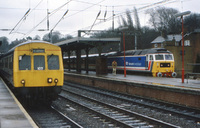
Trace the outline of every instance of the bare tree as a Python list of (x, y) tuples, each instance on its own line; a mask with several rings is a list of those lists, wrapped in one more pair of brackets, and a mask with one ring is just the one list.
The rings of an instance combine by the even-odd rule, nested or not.
[(187, 29), (184, 31), (188, 32), (191, 32), (195, 30), (195, 29), (199, 29), (200, 27), (200, 14), (194, 13), (193, 14), (189, 14), (191, 15), (185, 17), (184, 20), (184, 27)]
[(177, 12), (178, 14), (178, 10), (172, 8), (158, 7), (160, 8), (152, 9), (151, 9), (146, 12), (150, 15), (149, 24), (153, 26), (155, 30), (160, 32), (165, 31), (168, 33), (175, 33), (180, 32), (180, 21), (174, 16)]
[(134, 14), (135, 24), (135, 28), (138, 30), (136, 31), (141, 31), (141, 27), (139, 18), (138, 13), (136, 8), (134, 6)]
[(7, 46), (9, 46), (8, 39), (7, 37), (0, 37), (0, 40), (2, 44), (1, 43), (0, 49), (0, 53), (4, 53), (8, 51), (9, 47)]
[(127, 23), (129, 30), (134, 30), (134, 26), (133, 21), (131, 15), (131, 13), (128, 9), (126, 12), (127, 19)]
[(43, 36), (43, 40), (46, 41), (50, 42), (51, 39), (49, 38), (52, 38), (52, 43), (54, 43), (58, 42), (61, 37), (61, 33), (59, 31), (55, 31), (54, 33), (53, 31), (51, 36), (50, 33), (46, 34)]
[(39, 35), (37, 35), (32, 39), (35, 40), (40, 40), (41, 39)]
[(50, 35), (50, 33), (45, 34), (42, 39), (45, 41), (51, 42), (49, 41), (51, 40), (50, 37), (52, 38), (52, 43), (56, 43), (64, 40), (74, 38), (70, 35), (66, 35), (64, 36), (58, 31), (56, 31), (51, 34), (53, 35)]

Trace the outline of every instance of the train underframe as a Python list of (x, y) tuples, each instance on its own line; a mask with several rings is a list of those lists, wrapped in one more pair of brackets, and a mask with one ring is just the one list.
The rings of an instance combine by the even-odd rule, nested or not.
[(48, 102), (52, 102), (52, 101), (57, 99), (58, 95), (61, 91), (61, 86), (54, 86), (52, 87), (26, 87), (14, 88), (16, 94), (20, 96), (23, 99), (27, 100), (28, 102), (32, 101), (30, 102), (41, 102), (39, 101), (44, 102), (42, 101)]

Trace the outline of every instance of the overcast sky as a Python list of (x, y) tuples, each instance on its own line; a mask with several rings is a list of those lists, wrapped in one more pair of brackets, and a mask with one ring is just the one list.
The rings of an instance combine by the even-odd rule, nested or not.
[[(112, 27), (112, 15), (113, 11), (116, 16), (119, 16), (119, 14), (124, 14), (128, 8), (131, 12), (135, 6), (138, 10), (141, 26), (148, 25), (148, 16), (145, 11), (152, 8), (163, 7), (171, 7), (176, 9), (182, 12), (186, 11), (190, 11), (193, 13), (200, 13), (199, 5), (199, 0), (91, 0), (30, 0), (0, 0), (0, 37), (4, 36), (8, 37), (10, 42), (16, 39), (16, 38), (20, 39), (28, 36), (35, 37), (33, 36), (38, 35), (42, 38), (44, 34), (48, 33), (50, 31), (40, 31), (43, 30), (47, 30), (47, 8), (49, 13), (49, 28), (50, 30), (54, 28), (54, 31), (60, 31), (64, 35), (69, 34), (73, 36), (77, 36), (77, 31), (82, 29), (87, 30), (91, 29), (94, 30), (104, 30)], [(115, 16), (114, 23), (114, 27), (117, 28), (118, 26), (119, 18)], [(68, 13), (61, 19), (64, 14), (68, 9)], [(100, 15), (95, 22), (97, 15), (101, 11)], [(28, 13), (24, 19), (23, 17), (27, 11)], [(91, 28), (94, 22), (97, 23)], [(105, 11), (106, 13), (105, 21), (104, 19)], [(28, 12), (29, 8), (31, 10)], [(59, 19), (61, 21), (58, 23)], [(56, 23), (58, 25), (55, 27)]]

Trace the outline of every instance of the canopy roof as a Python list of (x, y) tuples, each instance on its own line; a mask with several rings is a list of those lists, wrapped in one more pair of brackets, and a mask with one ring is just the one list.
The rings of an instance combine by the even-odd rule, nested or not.
[(65, 51), (70, 50), (76, 50), (81, 49), (92, 48), (96, 46), (104, 45), (110, 43), (119, 43), (121, 41), (120, 38), (86, 38), (80, 37), (76, 37), (74, 38), (60, 42), (54, 44), (63, 48), (61, 49)]

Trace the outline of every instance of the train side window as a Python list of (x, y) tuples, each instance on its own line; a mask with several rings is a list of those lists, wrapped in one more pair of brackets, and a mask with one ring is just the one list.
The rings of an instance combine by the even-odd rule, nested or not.
[(9, 68), (12, 69), (13, 69), (13, 65), (12, 60), (13, 62), (13, 56), (10, 56), (9, 59)]
[(19, 70), (31, 70), (31, 57), (28, 55), (22, 55), (24, 56), (19, 56)]
[(149, 58), (149, 60), (153, 60), (153, 55), (150, 55)]
[(38, 55), (34, 56), (34, 70), (45, 70), (45, 57), (41, 55)]
[(8, 68), (8, 58), (6, 58), (5, 61), (5, 67)]
[(48, 69), (51, 70), (58, 70), (59, 68), (59, 59), (58, 55), (48, 55), (47, 59), (48, 63)]

